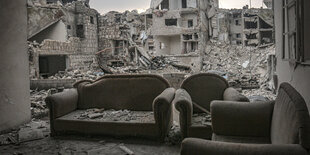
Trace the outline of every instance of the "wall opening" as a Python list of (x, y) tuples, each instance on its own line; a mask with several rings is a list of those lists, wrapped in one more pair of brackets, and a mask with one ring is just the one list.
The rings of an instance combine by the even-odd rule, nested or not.
[(94, 17), (90, 16), (90, 23), (93, 24), (94, 24)]
[(182, 0), (182, 8), (187, 8), (187, 0)]
[(177, 26), (177, 19), (165, 19), (165, 25), (168, 26)]
[(77, 25), (77, 31), (76, 29), (77, 37), (82, 38), (86, 37), (84, 35), (84, 26), (82, 25)]
[(260, 36), (261, 34), (261, 44), (267, 44), (272, 43), (272, 39), (273, 41), (272, 36), (272, 31), (261, 31)]
[(193, 20), (191, 19), (192, 20), (188, 20), (188, 28), (194, 27), (193, 26)]
[(65, 71), (66, 69), (66, 59), (67, 59), (65, 55), (55, 55), (51, 56), (39, 56), (39, 72), (41, 77), (47, 78), (47, 77), (55, 74), (59, 72), (60, 71)]
[(161, 10), (166, 9), (170, 10), (169, 9), (169, 0), (163, 0), (161, 4)]
[(257, 27), (257, 22), (245, 22), (245, 29), (256, 29)]

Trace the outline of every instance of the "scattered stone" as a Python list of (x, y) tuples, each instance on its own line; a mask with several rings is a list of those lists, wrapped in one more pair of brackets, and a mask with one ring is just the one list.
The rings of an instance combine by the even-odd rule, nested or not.
[(19, 140), (20, 143), (25, 142), (36, 140), (45, 138), (44, 137), (43, 132), (40, 130), (32, 129), (30, 130), (21, 130), (18, 132)]
[(125, 155), (134, 155), (134, 152), (125, 146), (124, 145), (120, 145), (119, 148), (127, 154)]
[(90, 114), (87, 116), (91, 119), (93, 119), (98, 118), (103, 116), (103, 114), (97, 113), (93, 113), (95, 114)]

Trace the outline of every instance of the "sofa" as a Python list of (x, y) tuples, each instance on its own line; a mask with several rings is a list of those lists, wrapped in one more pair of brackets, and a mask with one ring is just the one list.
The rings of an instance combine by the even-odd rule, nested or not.
[[(74, 88), (60, 93), (49, 96), (45, 99), (49, 108), (50, 114), (50, 127), (52, 136), (64, 134), (106, 135), (119, 137), (128, 136), (142, 137), (156, 139), (163, 141), (167, 134), (172, 122), (172, 103), (175, 93), (175, 89), (170, 87), (169, 83), (163, 78), (157, 75), (106, 75), (94, 81), (88, 80), (81, 81), (74, 84)], [(126, 111), (128, 115), (134, 115), (136, 119), (122, 120), (114, 120), (125, 116), (118, 115), (114, 116), (118, 113)], [(91, 119), (84, 115), (86, 113), (94, 109), (100, 114), (93, 113), (99, 118)], [(102, 115), (109, 115), (111, 119), (106, 118)]]
[[(211, 139), (212, 135), (212, 125), (210, 120), (206, 120), (206, 117), (210, 117), (209, 110), (210, 112), (210, 105), (211, 101), (215, 100), (238, 101), (246, 102), (249, 101), (248, 98), (242, 95), (236, 90), (234, 88), (230, 88), (227, 81), (222, 77), (218, 75), (210, 73), (200, 73), (191, 76), (185, 79), (182, 83), (180, 89), (176, 90), (175, 99), (173, 100), (173, 104), (179, 113), (179, 119), (182, 136), (183, 138), (190, 137), (197, 137), (207, 139)], [(197, 108), (198, 105), (201, 108)]]
[(244, 102), (216, 101), (211, 103), (212, 126), (214, 134), (213, 135), (212, 140), (206, 140), (194, 138), (185, 139), (182, 143), (181, 150), (181, 155), (197, 154), (236, 155), (291, 155), (304, 155), (309, 154), (310, 144), (310, 123), (309, 112), (306, 103), (300, 94), (288, 83), (282, 83), (279, 88), (276, 100), (271, 102), (252, 102), (254, 103)]

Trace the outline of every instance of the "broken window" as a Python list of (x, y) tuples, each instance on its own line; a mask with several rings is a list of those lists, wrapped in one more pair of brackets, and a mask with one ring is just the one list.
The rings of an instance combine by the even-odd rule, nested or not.
[(187, 8), (187, 0), (182, 0), (182, 8)]
[(236, 36), (236, 38), (241, 38), (241, 34), (239, 33), (237, 33)]
[(188, 20), (188, 28), (194, 27), (193, 26), (193, 20), (191, 19), (192, 20)]
[(90, 16), (90, 23), (93, 24), (94, 24), (94, 17)]
[(245, 29), (257, 29), (257, 21), (252, 21), (254, 22), (249, 21), (245, 21), (244, 25)]
[(82, 25), (77, 25), (77, 30), (76, 31), (77, 37), (82, 38), (86, 37), (84, 35), (84, 26)]
[(240, 25), (239, 20), (235, 20), (235, 25), (239, 26)]
[(183, 34), (183, 40), (192, 40), (192, 35), (190, 34)]
[(177, 19), (165, 19), (165, 25), (168, 26), (177, 26)]

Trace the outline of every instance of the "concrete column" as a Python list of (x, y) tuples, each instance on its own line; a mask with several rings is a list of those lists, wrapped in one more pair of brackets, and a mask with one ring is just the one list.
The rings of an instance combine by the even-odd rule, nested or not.
[(31, 116), (30, 107), (30, 97), (29, 90), (30, 86), (29, 75), (29, 66), (27, 50), (27, 15), (26, 0), (20, 0), (16, 1), (8, 0), (0, 0), (0, 17), (1, 21), (0, 26), (0, 72), (0, 131), (3, 131), (19, 125), (26, 122), (30, 120)]

